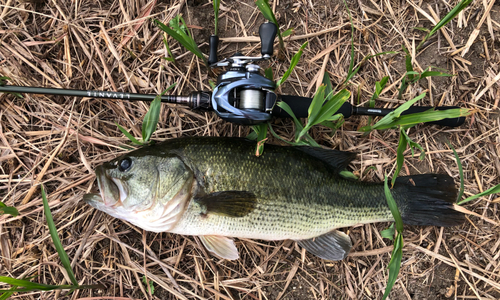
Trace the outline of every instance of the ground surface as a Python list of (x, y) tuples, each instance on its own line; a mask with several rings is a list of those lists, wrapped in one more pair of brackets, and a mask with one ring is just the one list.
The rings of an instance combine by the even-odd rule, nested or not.
[[(149, 233), (96, 211), (82, 202), (82, 195), (96, 188), (93, 168), (123, 152), (129, 142), (117, 128), (115, 121), (137, 137), (141, 135), (141, 122), (149, 104), (72, 97), (27, 95), (22, 99), (0, 93), (0, 201), (19, 209), (20, 217), (0, 216), (0, 275), (18, 278), (31, 277), (41, 283), (60, 284), (67, 282), (44, 219), (39, 184), (45, 185), (54, 219), (78, 280), (83, 284), (102, 283), (107, 289), (93, 291), (32, 293), (13, 297), (27, 299), (130, 299), (381, 299), (385, 287), (392, 243), (379, 234), (389, 224), (371, 224), (348, 229), (355, 248), (345, 261), (327, 262), (308, 254), (303, 256), (298, 246), (289, 241), (271, 242), (237, 240), (242, 259), (231, 263), (206, 254), (196, 238), (164, 233)], [(168, 22), (175, 14), (182, 13), (201, 49), (208, 52), (207, 38), (213, 31), (212, 3), (196, 0), (43, 1), (0, 0), (0, 75), (11, 77), (9, 84), (20, 85), (156, 93), (177, 82), (173, 95), (198, 90), (210, 90), (208, 72), (201, 62), (169, 37), (177, 65), (162, 59), (167, 53), (158, 30), (147, 18), (152, 17)], [(459, 172), (447, 140), (456, 148), (464, 168), (465, 196), (470, 196), (500, 183), (500, 125), (498, 103), (500, 97), (498, 40), (500, 5), (486, 11), (487, 1), (476, 1), (445, 28), (453, 46), (440, 31), (414, 58), (414, 66), (417, 72), (431, 66), (445, 69), (456, 76), (421, 80), (406, 91), (402, 100), (408, 100), (427, 90), (424, 105), (455, 105), (475, 110), (462, 127), (456, 129), (421, 125), (409, 131), (409, 136), (427, 151), (424, 162), (412, 157), (409, 151), (403, 173), (447, 173), (459, 181)], [(500, 299), (500, 264), (499, 197), (494, 195), (467, 203), (464, 207), (473, 213), (462, 226), (453, 228), (407, 227), (401, 272), (390, 299)], [(275, 78), (281, 77), (301, 44), (308, 41), (303, 58), (280, 92), (312, 97), (323, 65), (336, 86), (346, 78), (349, 64), (349, 18), (341, 1), (273, 0), (273, 5), (282, 30), (294, 28), (295, 33), (286, 43), (285, 59), (263, 63), (263, 67), (273, 66)], [(401, 51), (403, 44), (413, 53), (424, 34), (414, 27), (432, 28), (430, 8), (442, 18), (458, 1), (347, 1), (355, 24), (354, 39), (356, 64), (365, 56), (386, 51)], [(393, 172), (398, 136), (395, 129), (363, 135), (357, 130), (369, 120), (365, 117), (351, 117), (336, 133), (325, 127), (315, 127), (310, 134), (323, 146), (360, 153), (352, 168), (365, 181), (380, 181), (385, 173)], [(173, 105), (164, 105), (154, 140), (163, 140), (188, 135), (209, 136), (246, 136), (250, 129), (224, 122), (209, 112), (195, 112)], [(400, 53), (376, 57), (366, 62), (347, 88), (352, 92), (351, 104), (363, 104), (371, 98), (376, 80), (390, 75), (388, 87), (377, 101), (377, 107), (395, 107), (398, 103), (397, 90), (405, 69), (404, 56)], [(241, 37), (239, 44), (226, 39), (220, 46), (219, 58), (235, 53), (258, 55), (259, 43), (245, 41), (256, 35), (263, 19), (252, 1), (226, 1), (221, 6), (219, 34), (221, 38)], [(273, 129), (284, 138), (292, 140), (294, 131), (292, 121), (276, 119)], [(472, 31), (486, 14), (480, 33), (465, 55), (453, 49), (463, 49)], [(153, 282), (155, 292), (150, 296), (141, 281), (144, 275)], [(337, 42), (330, 53), (315, 56)]]

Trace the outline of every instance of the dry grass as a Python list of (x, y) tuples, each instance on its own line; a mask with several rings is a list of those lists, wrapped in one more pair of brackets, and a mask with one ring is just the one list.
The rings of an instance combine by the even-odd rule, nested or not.
[[(43, 182), (59, 233), (74, 267), (77, 279), (83, 284), (105, 284), (107, 290), (37, 293), (12, 297), (30, 299), (211, 299), (380, 299), (385, 287), (391, 243), (378, 234), (388, 224), (370, 224), (349, 229), (355, 248), (348, 259), (340, 262), (327, 262), (307, 254), (290, 241), (269, 242), (237, 240), (242, 259), (232, 262), (220, 260), (206, 253), (196, 238), (165, 233), (148, 233), (92, 209), (81, 201), (83, 194), (95, 187), (93, 167), (124, 152), (128, 142), (116, 127), (115, 121), (139, 137), (141, 121), (149, 104), (101, 100), (27, 95), (22, 99), (0, 94), (0, 200), (19, 209), (20, 217), (0, 216), (0, 274), (17, 278), (36, 276), (33, 281), (58, 285), (67, 281), (46, 227), (38, 183)], [(209, 90), (207, 70), (199, 60), (172, 41), (170, 45), (178, 61), (178, 66), (161, 59), (166, 55), (161, 34), (147, 18), (153, 16), (165, 22), (182, 12), (204, 52), (213, 24), (211, 2), (182, 0), (46, 1), (0, 0), (0, 74), (12, 78), (10, 84), (157, 93), (176, 81), (175, 94), (185, 94), (193, 90)], [(421, 125), (409, 133), (428, 152), (424, 162), (409, 156), (403, 173), (447, 173), (458, 180), (458, 171), (452, 152), (445, 143), (447, 138), (455, 146), (464, 166), (466, 197), (500, 183), (500, 125), (498, 102), (500, 96), (499, 43), (493, 37), (500, 29), (499, 6), (488, 6), (493, 0), (476, 2), (430, 41), (413, 62), (417, 71), (432, 65), (447, 69), (458, 76), (425, 80), (410, 88), (404, 96), (407, 100), (427, 89), (429, 95), (423, 103), (430, 105), (456, 105), (475, 109), (476, 113), (460, 128), (452, 129)], [(465, 208), (473, 212), (462, 226), (454, 228), (407, 227), (401, 272), (390, 299), (500, 299), (500, 268), (499, 197), (494, 195), (466, 204)], [(294, 26), (296, 35), (286, 40), (289, 59), (305, 40), (310, 42), (300, 63), (281, 89), (282, 93), (312, 96), (323, 65), (335, 84), (344, 81), (349, 63), (349, 22), (341, 1), (273, 0), (278, 19), (285, 29)], [(433, 15), (444, 16), (458, 1), (390, 1), (349, 1), (355, 25), (356, 59), (383, 51), (400, 50), (402, 44), (412, 51), (424, 35), (413, 27), (431, 27)], [(364, 136), (356, 130), (367, 122), (367, 118), (354, 117), (332, 136), (327, 128), (314, 128), (312, 135), (321, 145), (360, 153), (353, 170), (364, 180), (382, 180), (384, 172), (392, 172), (396, 156), (397, 133), (390, 130)], [(237, 50), (245, 54), (257, 54), (260, 48), (254, 37), (263, 19), (251, 1), (226, 1), (221, 6), (219, 33), (223, 40), (219, 57), (227, 57)], [(245, 136), (250, 129), (221, 121), (213, 113), (192, 111), (173, 105), (164, 105), (159, 127), (152, 139), (163, 140), (186, 135), (213, 136)], [(404, 71), (404, 56), (386, 55), (369, 60), (350, 85), (353, 105), (370, 100), (375, 82), (388, 74), (391, 80), (376, 105), (387, 107), (397, 106), (397, 88)], [(292, 122), (277, 120), (274, 129), (284, 137), (293, 138)], [(282, 75), (290, 62), (271, 61), (276, 74)], [(480, 22), (479, 33), (471, 47), (464, 51), (470, 34)], [(155, 291), (152, 296), (142, 282), (143, 275), (154, 282)]]

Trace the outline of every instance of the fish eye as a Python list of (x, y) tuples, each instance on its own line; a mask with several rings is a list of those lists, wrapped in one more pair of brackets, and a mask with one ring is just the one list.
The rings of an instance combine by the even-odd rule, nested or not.
[(130, 158), (126, 157), (127, 158), (124, 158), (118, 162), (118, 169), (122, 172), (124, 172), (128, 170), (132, 166), (132, 162)]

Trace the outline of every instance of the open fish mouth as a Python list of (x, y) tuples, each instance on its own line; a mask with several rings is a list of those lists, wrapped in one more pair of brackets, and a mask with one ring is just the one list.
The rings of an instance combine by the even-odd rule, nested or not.
[(107, 207), (114, 207), (122, 205), (123, 201), (127, 198), (127, 192), (124, 186), (120, 180), (115, 178), (111, 178), (107, 175), (104, 166), (100, 166), (96, 168), (96, 175), (98, 183), (100, 194), (88, 194), (84, 195), (83, 200), (90, 205), (96, 208), (102, 207), (103, 205)]

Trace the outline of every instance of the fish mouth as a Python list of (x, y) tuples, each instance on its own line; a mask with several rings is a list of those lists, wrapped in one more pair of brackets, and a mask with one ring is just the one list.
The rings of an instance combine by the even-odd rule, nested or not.
[(122, 183), (119, 179), (109, 177), (106, 172), (106, 169), (102, 166), (98, 166), (95, 171), (99, 189), (100, 194), (86, 194), (83, 199), (85, 202), (96, 208), (97, 206), (101, 207), (103, 204), (107, 207), (114, 207), (122, 205), (123, 201), (127, 198), (127, 191)]

